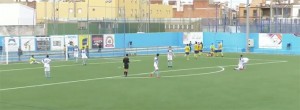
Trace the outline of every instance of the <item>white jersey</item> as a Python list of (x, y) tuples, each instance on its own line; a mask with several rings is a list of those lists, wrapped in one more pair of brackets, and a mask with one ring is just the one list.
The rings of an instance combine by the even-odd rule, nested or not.
[(174, 57), (173, 50), (168, 50), (167, 57), (168, 60), (173, 60), (173, 55)]
[(51, 59), (47, 58), (46, 58), (42, 60), (42, 62), (44, 65), (44, 67), (50, 67), (50, 65)]
[(245, 63), (243, 64), (248, 63), (249, 59), (247, 58), (243, 58), (243, 63)]
[(86, 51), (85, 50), (81, 50), (81, 54), (82, 58), (87, 58)]
[(75, 47), (74, 50), (74, 57), (78, 57), (79, 51), (78, 47)]
[(158, 66), (159, 62), (158, 57), (155, 57), (154, 60), (154, 66), (155, 70), (158, 70)]
[(158, 67), (159, 60), (158, 62), (158, 57), (155, 57), (154, 60), (154, 65), (157, 65)]
[(244, 66), (244, 58), (242, 57), (239, 59), (238, 68), (243, 68)]

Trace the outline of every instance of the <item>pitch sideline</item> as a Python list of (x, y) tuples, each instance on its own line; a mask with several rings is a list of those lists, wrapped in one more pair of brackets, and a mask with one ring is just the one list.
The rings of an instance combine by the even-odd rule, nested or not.
[[(45, 68), (43, 67), (34, 67), (32, 68), (25, 68), (13, 69), (1, 70), (0, 72), (5, 72), (14, 71), (25, 70), (38, 69)], [(72, 64), (70, 65), (65, 65), (51, 66), (51, 68), (60, 67), (65, 67), (74, 66), (83, 65), (81, 64)], [(109, 62), (95, 63), (88, 63), (88, 65), (103, 64), (116, 63), (120, 63), (120, 61), (115, 61), (113, 62)], [(132, 60), (132, 62), (137, 62), (142, 60)]]

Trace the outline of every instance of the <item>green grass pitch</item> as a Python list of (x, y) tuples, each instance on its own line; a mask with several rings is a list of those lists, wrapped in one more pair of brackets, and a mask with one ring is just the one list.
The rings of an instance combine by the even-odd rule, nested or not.
[(104, 58), (90, 59), (87, 66), (83, 66), (79, 63), (72, 61), (53, 61), (51, 65), (51, 79), (45, 79), (42, 64), (31, 65), (27, 64), (18, 64), (0, 65), (0, 109), (3, 110), (300, 110), (300, 56), (294, 56), (255, 54), (244, 54), (250, 60), (245, 71), (238, 71), (232, 70), (238, 62), (239, 54), (227, 53), (223, 58), (219, 57), (213, 58), (202, 56), (197, 60), (193, 59), (193, 55), (189, 55), (191, 60), (187, 61), (182, 54), (177, 54), (174, 60), (174, 68), (167, 68), (167, 59), (165, 55), (160, 55), (160, 70), (161, 78), (149, 78), (149, 73), (153, 72), (153, 60), (154, 56), (136, 56), (130, 57), (131, 62), (129, 72), (129, 78), (122, 77), (123, 73), (123, 66), (121, 58)]

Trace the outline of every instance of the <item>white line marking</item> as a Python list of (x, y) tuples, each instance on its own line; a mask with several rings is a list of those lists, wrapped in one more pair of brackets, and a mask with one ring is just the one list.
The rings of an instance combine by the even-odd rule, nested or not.
[[(56, 83), (42, 84), (38, 85), (24, 86), (18, 87), (8, 88), (0, 89), (0, 93), (1, 91), (14, 90), (18, 89), (31, 88), (38, 87), (49, 86), (53, 85), (66, 84), (72, 83), (83, 82), (96, 80), (105, 79), (109, 79), (121, 77), (123, 76), (110, 76), (112, 77), (108, 77), (94, 78), (90, 79), (78, 80), (71, 81), (61, 82)], [(226, 67), (237, 66), (235, 65), (226, 65), (224, 66), (219, 66), (205, 67), (197, 68), (181, 69), (174, 70), (160, 71), (161, 72), (167, 72), (178, 71), (191, 70), (208, 68), (223, 67), (223, 68)], [(246, 64), (249, 65), (259, 65), (263, 64), (278, 63), (283, 63), (288, 61), (278, 61), (276, 62), (272, 62), (258, 63)], [(132, 76), (141, 75), (145, 74), (149, 74), (151, 72), (146, 72), (148, 73), (142, 73), (129, 75)]]
[[(87, 79), (82, 80), (68, 81), (64, 82), (52, 83), (47, 84), (35, 85), (28, 86), (16, 87), (12, 88), (0, 89), (0, 91), (12, 90), (16, 89), (31, 88), (36, 87), (40, 87), (54, 85), (65, 84), (72, 83), (83, 82), (96, 80), (105, 79), (110, 79), (114, 78), (123, 77), (123, 75), (120, 76), (119, 74), (118, 76), (104, 77), (97, 78)], [(172, 70), (160, 71), (160, 73), (170, 72), (179, 71), (191, 70), (200, 69), (210, 68), (214, 68), (217, 66), (212, 66), (214, 67), (204, 67), (196, 68), (182, 69)], [(152, 72), (145, 72), (147, 73), (143, 73), (128, 75), (130, 76), (134, 76), (148, 74)]]
[(191, 76), (204, 75), (218, 73), (222, 72), (226, 69), (224, 67), (220, 66), (218, 67), (222, 69), (221, 70), (210, 72), (204, 73), (192, 74), (180, 75), (176, 75), (164, 76), (162, 78), (168, 77), (166, 78), (177, 77), (182, 77)]
[[(203, 73), (191, 74), (179, 75), (175, 75), (161, 76), (161, 78), (169, 78), (180, 77), (195, 76), (204, 75), (218, 73), (222, 72), (226, 69), (225, 68), (220, 66), (218, 67), (222, 69), (221, 70), (210, 72)], [(125, 78), (121, 78), (124, 79), (128, 79), (126, 78), (133, 79), (144, 79), (153, 78), (151, 77), (127, 77)], [(214, 68), (216, 68), (215, 66)], [(204, 69), (203, 67), (202, 69)]]
[[(91, 61), (104, 59), (107, 60), (120, 60), (123, 58), (121, 57), (116, 57), (112, 58), (108, 57), (99, 57), (101, 58), (97, 57), (99, 58), (91, 58), (87, 60)], [(56, 62), (73, 62), (76, 60), (73, 58), (69, 58), (69, 60), (67, 61), (65, 61), (65, 59), (58, 58), (54, 58), (55, 63)], [(28, 65), (29, 64), (28, 61), (21, 61), (19, 62), (13, 62), (8, 64), (9, 65)], [(7, 65), (7, 64), (2, 64), (6, 62), (1, 63), (0, 61), (0, 65), (2, 66), (3, 65), (3, 66)], [(37, 59), (38, 61), (43, 59)], [(82, 58), (78, 58), (79, 60)]]
[[(1, 70), (0, 72), (4, 72), (15, 71), (25, 70), (40, 69), (45, 67), (34, 67), (32, 68), (23, 68), (13, 69)], [(63, 67), (74, 66), (83, 65), (81, 64), (72, 64), (70, 65), (65, 65), (51, 66), (51, 68), (59, 67)], [(104, 64), (115, 63), (123, 63), (119, 61), (115, 62), (109, 62), (95, 63), (88, 63), (88, 65)], [(133, 62), (137, 62), (142, 60), (130, 60)]]

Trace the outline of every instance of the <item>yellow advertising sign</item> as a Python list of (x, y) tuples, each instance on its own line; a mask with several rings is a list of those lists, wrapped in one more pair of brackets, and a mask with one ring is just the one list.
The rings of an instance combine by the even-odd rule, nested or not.
[(79, 35), (79, 46), (80, 50), (84, 45), (85, 49), (88, 45), (89, 49), (91, 49), (91, 40), (90, 35)]

